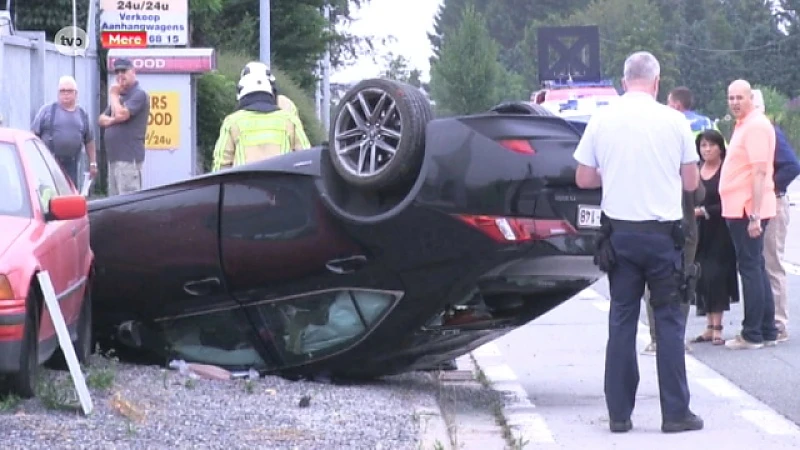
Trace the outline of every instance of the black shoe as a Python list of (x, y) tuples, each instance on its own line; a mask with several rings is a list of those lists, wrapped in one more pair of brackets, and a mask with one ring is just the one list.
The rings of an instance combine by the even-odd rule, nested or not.
[(684, 419), (676, 421), (664, 421), (662, 424), (662, 432), (667, 433), (671, 433), (702, 430), (704, 426), (703, 420), (698, 416), (691, 412), (690, 411)]
[(610, 421), (609, 425), (611, 432), (618, 433), (627, 432), (632, 429), (632, 423), (630, 419), (623, 421)]

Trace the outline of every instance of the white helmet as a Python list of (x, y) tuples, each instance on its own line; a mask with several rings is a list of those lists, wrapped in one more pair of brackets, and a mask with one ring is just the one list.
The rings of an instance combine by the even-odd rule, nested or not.
[(258, 92), (262, 92), (274, 95), (271, 83), (268, 78), (254, 74), (250, 74), (243, 77), (239, 80), (238, 87), (237, 100), (251, 93)]
[[(269, 66), (259, 61), (252, 61), (246, 64), (239, 75), (239, 94), (237, 98), (241, 98), (251, 92), (267, 92), (277, 97), (277, 87), (275, 81), (275, 77), (269, 69)], [(266, 84), (266, 88), (261, 87)], [(264, 83), (265, 79), (267, 83)]]

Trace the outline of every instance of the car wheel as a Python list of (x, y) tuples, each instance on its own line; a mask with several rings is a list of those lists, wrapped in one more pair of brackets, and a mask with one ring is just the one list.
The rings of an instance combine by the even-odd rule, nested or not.
[(38, 331), (39, 327), (37, 302), (32, 291), (29, 295), (26, 304), (26, 316), (20, 352), (20, 367), (19, 371), (10, 375), (10, 385), (13, 391), (18, 395), (24, 398), (30, 398), (35, 396), (35, 389), (39, 371), (38, 350), (39, 352)]
[(90, 357), (93, 352), (92, 318), (92, 298), (90, 285), (88, 280), (81, 309), (78, 325), (78, 334), (76, 342), (73, 342), (77, 359), (80, 364), (88, 367), (90, 363)]
[(329, 137), (331, 162), (337, 173), (348, 183), (359, 188), (378, 190), (395, 187), (416, 176), (424, 155), (426, 125), (433, 117), (430, 104), (418, 89), (410, 85), (392, 80), (370, 79), (362, 81), (348, 91), (341, 100), (334, 115)]
[(557, 116), (545, 107), (541, 105), (529, 102), (519, 101), (510, 101), (508, 102), (504, 102), (490, 109), (490, 111), (499, 114), (515, 114), (541, 116)]

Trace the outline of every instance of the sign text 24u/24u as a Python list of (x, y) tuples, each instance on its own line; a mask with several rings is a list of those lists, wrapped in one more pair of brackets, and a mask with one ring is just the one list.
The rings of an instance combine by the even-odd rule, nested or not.
[(150, 92), (150, 109), (147, 130), (145, 138), (145, 147), (149, 150), (164, 150), (175, 149), (179, 147), (180, 135), (180, 115), (179, 111), (180, 107), (180, 97), (178, 92), (170, 91), (165, 92), (159, 91), (154, 92)]

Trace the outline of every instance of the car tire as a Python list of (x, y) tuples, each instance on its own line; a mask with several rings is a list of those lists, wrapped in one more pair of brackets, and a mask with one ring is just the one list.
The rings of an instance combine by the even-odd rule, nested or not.
[(19, 370), (9, 376), (10, 386), (13, 392), (23, 398), (31, 398), (35, 396), (36, 385), (39, 373), (39, 363), (38, 359), (39, 345), (38, 339), (39, 325), (39, 310), (33, 288), (31, 289), (26, 302), (26, 316), (24, 325), (23, 338), (21, 345)]
[(489, 111), (500, 114), (514, 114), (540, 116), (557, 116), (545, 107), (536, 103), (520, 101), (510, 101), (508, 102), (504, 102), (497, 105)]
[[(424, 154), (426, 126), (433, 116), (430, 104), (418, 88), (398, 81), (379, 79), (370, 79), (359, 82), (343, 96), (334, 114), (329, 135), (329, 156), (336, 173), (349, 184), (358, 188), (376, 191), (398, 187), (417, 176)], [(373, 153), (375, 157), (374, 168), (370, 165)], [(370, 148), (360, 151), (365, 146)]]
[(90, 366), (90, 358), (94, 349), (94, 343), (92, 331), (92, 305), (91, 280), (87, 280), (85, 292), (80, 314), (78, 321), (78, 333), (76, 341), (73, 343), (77, 359), (80, 364), (86, 367)]

